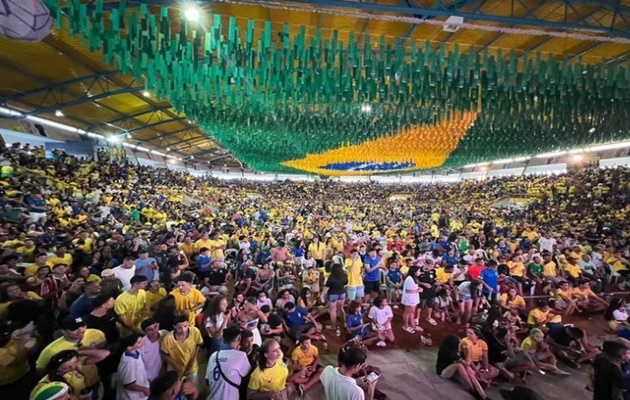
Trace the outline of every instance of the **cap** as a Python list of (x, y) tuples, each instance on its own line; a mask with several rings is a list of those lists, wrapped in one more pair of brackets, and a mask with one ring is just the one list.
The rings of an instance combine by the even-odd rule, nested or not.
[(103, 269), (101, 273), (101, 277), (106, 277), (115, 275), (114, 271), (111, 269)]
[(146, 282), (148, 281), (148, 278), (146, 276), (142, 275), (135, 275), (130, 279), (130, 283), (132, 284)]
[(97, 275), (93, 274), (90, 274), (87, 279), (86, 281), (90, 283), (93, 282), (101, 282), (101, 278)]
[(61, 321), (60, 325), (61, 329), (70, 331), (74, 331), (78, 329), (83, 326), (87, 325), (81, 317), (75, 317), (71, 315), (69, 315), (64, 318)]
[(51, 382), (43, 385), (35, 389), (31, 397), (32, 400), (52, 400), (57, 399), (69, 392), (69, 387), (66, 383), (60, 382)]
[(543, 397), (533, 390), (529, 388), (522, 386), (515, 386), (512, 390), (504, 389), (500, 389), (499, 391), (501, 395), (504, 400), (544, 400)]

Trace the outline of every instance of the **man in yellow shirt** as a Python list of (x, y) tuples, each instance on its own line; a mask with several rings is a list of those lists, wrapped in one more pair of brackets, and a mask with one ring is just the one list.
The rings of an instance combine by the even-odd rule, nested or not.
[(211, 239), (210, 241), (209, 236), (208, 232), (203, 232), (200, 239), (198, 239), (195, 243), (195, 249), (197, 253), (199, 252), (201, 248), (206, 248), (210, 249), (211, 247)]
[(145, 289), (147, 285), (147, 278), (143, 275), (137, 275), (130, 278), (131, 288), (118, 296), (115, 301), (114, 310), (119, 317), (126, 333), (137, 332), (142, 333), (139, 326), (143, 319), (147, 317), (148, 311), (146, 303), (146, 296)]
[(194, 326), (195, 323), (196, 311), (202, 309), (206, 300), (203, 294), (197, 289), (192, 287), (193, 277), (187, 274), (183, 274), (178, 280), (176, 284), (177, 288), (170, 294), (175, 298), (176, 310), (188, 316), (189, 326)]
[(67, 265), (70, 270), (72, 269), (73, 259), (72, 255), (67, 252), (67, 247), (64, 245), (58, 245), (54, 256), (50, 257), (47, 261), (47, 265), (52, 268), (54, 265), (61, 264)]
[(198, 367), (197, 356), (199, 348), (203, 341), (200, 331), (195, 327), (188, 326), (188, 317), (181, 315), (176, 315), (174, 322), (174, 327), (169, 327), (172, 331), (166, 334), (163, 338), (160, 347), (161, 352), (166, 362), (166, 369), (169, 371), (176, 371), (181, 378), (187, 377), (195, 383), (197, 380), (197, 373)]
[(23, 246), (17, 248), (16, 251), (20, 254), (22, 258), (22, 262), (33, 262), (34, 260), (35, 242), (31, 239), (26, 239)]
[(302, 398), (304, 393), (312, 386), (318, 383), (323, 368), (318, 364), (319, 358), (319, 352), (317, 347), (313, 346), (308, 335), (302, 335), (298, 340), (300, 345), (292, 351), (290, 369), (294, 372), (287, 380), (297, 385), (299, 397)]
[(211, 241), (210, 239), (209, 244), (208, 248), (211, 250), (211, 259), (225, 259), (224, 251), (226, 248), (226, 241), (220, 237), (219, 232), (214, 232), (211, 236)]
[(40, 253), (35, 256), (35, 263), (30, 265), (25, 268), (24, 272), (24, 276), (28, 278), (33, 277), (36, 275), (39, 268), (45, 266), (50, 268), (47, 262), (48, 256), (44, 253)]
[(64, 350), (75, 350), (79, 352), (79, 362), (81, 365), (81, 370), (85, 375), (85, 381), (88, 388), (99, 383), (100, 379), (97, 368), (95, 364), (105, 358), (110, 354), (109, 350), (104, 349), (106, 342), (105, 335), (100, 330), (94, 329), (87, 329), (85, 323), (81, 317), (74, 317), (69, 315), (62, 320), (60, 325), (63, 336), (51, 343), (42, 350), (36, 362), (36, 369), (39, 371), (45, 371), (50, 360), (54, 355)]

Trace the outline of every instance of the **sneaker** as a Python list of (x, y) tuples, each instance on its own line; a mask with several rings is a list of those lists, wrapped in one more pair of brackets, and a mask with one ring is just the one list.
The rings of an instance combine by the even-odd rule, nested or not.
[(376, 343), (376, 346), (381, 347), (386, 347), (386, 343), (384, 341), (380, 341)]
[(408, 327), (403, 327), (402, 329), (409, 333), (415, 333), (415, 332), (414, 328)]

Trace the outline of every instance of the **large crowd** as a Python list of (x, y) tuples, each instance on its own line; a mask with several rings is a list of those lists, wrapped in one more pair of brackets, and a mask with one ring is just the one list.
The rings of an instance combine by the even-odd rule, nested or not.
[[(534, 374), (566, 375), (586, 362), (594, 366), (589, 388), (596, 400), (628, 399), (630, 326), (624, 300), (609, 293), (626, 289), (630, 276), (628, 237), (630, 171), (623, 168), (601, 170), (590, 165), (558, 176), (519, 176), (445, 184), (415, 185), (332, 182), (272, 182), (224, 181), (171, 170), (78, 158), (60, 151), (47, 158), (43, 149), (17, 145), (2, 150), (0, 189), (0, 398), (41, 400), (146, 399), (281, 399), (298, 398), (321, 384), (328, 400), (383, 398), (377, 387), (381, 371), (367, 364), (367, 348), (385, 348), (401, 340), (431, 347), (433, 325), (455, 334), (460, 327), (466, 336), (449, 335), (439, 343), (436, 372), (445, 379), (457, 378), (476, 398), (486, 398), (486, 390), (498, 380), (526, 382)], [(594, 316), (605, 321), (611, 339), (595, 347), (580, 322)], [(338, 367), (324, 367), (318, 356), (339, 342)], [(521, 200), (508, 207), (495, 207), (497, 200), (514, 197)]]

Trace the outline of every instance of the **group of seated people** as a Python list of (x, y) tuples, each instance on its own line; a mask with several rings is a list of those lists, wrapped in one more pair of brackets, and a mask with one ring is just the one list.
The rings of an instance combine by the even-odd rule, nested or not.
[[(72, 168), (38, 154), (24, 163), (19, 148), (3, 149), (2, 159), (13, 166), (0, 179), (1, 222), (0, 231), (0, 344), (0, 389), (11, 398), (56, 399), (63, 395), (73, 399), (191, 399), (208, 392), (208, 399), (300, 397), (321, 381), (320, 350), (327, 351), (332, 336), (346, 345), (386, 347), (401, 334), (430, 347), (433, 326), (466, 328), (466, 338), (448, 337), (440, 346), (437, 372), (448, 379), (458, 374), (475, 395), (485, 399), (487, 388), (497, 376), (526, 380), (528, 373), (568, 374), (557, 365), (559, 360), (574, 367), (598, 356), (583, 329), (563, 322), (564, 317), (604, 313), (611, 335), (630, 335), (623, 301), (603, 297), (614, 279), (622, 290), (630, 269), (624, 219), (607, 207), (623, 203), (628, 173), (595, 170), (595, 179), (580, 173), (541, 181), (520, 177), (492, 181), (423, 188), (397, 186), (390, 190), (412, 190), (420, 201), (415, 205), (398, 204), (386, 210), (381, 187), (324, 184), (285, 183), (281, 194), (273, 184), (224, 183), (177, 172), (130, 165), (112, 165), (77, 159)], [(484, 198), (522, 189), (538, 196), (526, 212), (480, 208)], [(568, 219), (582, 214), (580, 191), (584, 180), (593, 179), (591, 203), (601, 203), (585, 225), (573, 225)], [(444, 204), (439, 199), (472, 188), (481, 192), (479, 202)], [(247, 199), (245, 192), (253, 189), (265, 194), (259, 204)], [(548, 296), (530, 310), (524, 297), (531, 295)], [(233, 357), (234, 372), (225, 376), (218, 367)], [(209, 366), (205, 375), (199, 375), (199, 361)], [(367, 396), (377, 396), (379, 391), (365, 387)]]

